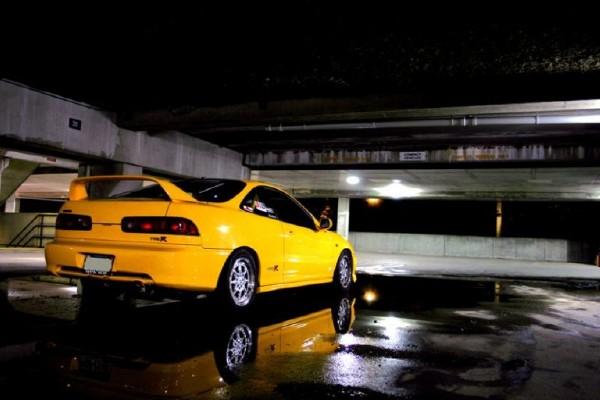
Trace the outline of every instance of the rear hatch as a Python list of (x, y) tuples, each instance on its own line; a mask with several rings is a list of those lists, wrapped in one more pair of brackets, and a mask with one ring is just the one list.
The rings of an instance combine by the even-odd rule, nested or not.
[[(57, 229), (56, 238), (61, 239), (125, 242), (164, 243), (160, 236), (169, 236), (168, 243), (175, 244), (198, 243), (198, 236), (170, 235), (159, 233), (136, 233), (124, 232), (122, 228), (123, 218), (132, 217), (165, 217), (171, 204), (175, 202), (196, 202), (192, 197), (167, 181), (149, 177), (115, 176), (93, 177), (76, 179), (71, 185), (69, 201), (65, 203), (61, 209), (62, 214), (89, 216), (92, 222), (90, 230), (75, 230)], [(122, 185), (123, 181), (130, 185)]]

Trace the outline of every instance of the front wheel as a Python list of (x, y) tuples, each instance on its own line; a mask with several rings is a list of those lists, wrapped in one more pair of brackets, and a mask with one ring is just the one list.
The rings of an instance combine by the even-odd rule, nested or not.
[(352, 276), (353, 270), (352, 259), (351, 255), (348, 250), (341, 253), (338, 259), (334, 276), (334, 285), (339, 289), (347, 291), (347, 290), (351, 289), (352, 283)]
[(221, 286), (221, 292), (232, 306), (237, 309), (244, 309), (250, 306), (255, 298), (257, 285), (256, 270), (256, 263), (253, 256), (247, 250), (237, 250), (232, 254), (227, 263), (222, 277)]

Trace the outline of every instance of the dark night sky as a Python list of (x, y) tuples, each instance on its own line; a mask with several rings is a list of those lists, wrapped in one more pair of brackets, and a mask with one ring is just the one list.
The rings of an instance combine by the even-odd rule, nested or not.
[(5, 40), (0, 75), (67, 96), (118, 111), (228, 104), (240, 102), (315, 97), (352, 97), (370, 95), (401, 95), (406, 106), (416, 106), (600, 97), (600, 26), (590, 10), (517, 9), (508, 2), (495, 10), (427, 4), (417, 7), (395, 7), (393, 2), (331, 3), (301, 1), (293, 3), (227, 3), (198, 7), (138, 7), (131, 9), (86, 6), (60, 10), (55, 8), (41, 9), (35, 14), (28, 10), (13, 10), (1, 29)]

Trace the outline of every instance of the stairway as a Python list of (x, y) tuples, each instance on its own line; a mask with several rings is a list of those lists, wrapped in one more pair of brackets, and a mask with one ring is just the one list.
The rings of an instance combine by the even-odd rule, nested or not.
[(43, 248), (46, 243), (54, 239), (57, 214), (49, 213), (41, 213), (33, 217), (29, 223), (22, 228), (20, 232), (12, 238), (12, 239), (7, 245), (7, 247), (34, 247)]

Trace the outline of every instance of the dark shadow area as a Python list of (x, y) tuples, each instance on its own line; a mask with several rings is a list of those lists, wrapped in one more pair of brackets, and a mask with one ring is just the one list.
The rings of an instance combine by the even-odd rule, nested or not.
[[(435, 234), (465, 235), (495, 237), (496, 233), (496, 202), (488, 201), (408, 200), (383, 200), (375, 206), (371, 205), (364, 199), (352, 199), (350, 203), (350, 231), (400, 233)], [(594, 246), (600, 243), (597, 228), (600, 224), (600, 203), (593, 202), (555, 201), (541, 202), (529, 201), (525, 202), (513, 201), (505, 201), (502, 205), (502, 237), (551, 238), (577, 240), (589, 242)]]

